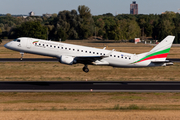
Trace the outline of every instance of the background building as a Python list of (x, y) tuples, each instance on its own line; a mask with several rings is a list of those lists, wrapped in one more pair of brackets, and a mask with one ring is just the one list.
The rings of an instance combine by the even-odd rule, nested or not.
[(47, 13), (42, 15), (45, 17), (49, 17), (48, 18), (52, 16), (52, 14), (49, 14)]
[(32, 10), (29, 14), (29, 16), (34, 16), (35, 14)]
[(130, 3), (130, 14), (138, 14), (138, 4), (136, 4), (136, 1), (133, 1), (131, 5)]

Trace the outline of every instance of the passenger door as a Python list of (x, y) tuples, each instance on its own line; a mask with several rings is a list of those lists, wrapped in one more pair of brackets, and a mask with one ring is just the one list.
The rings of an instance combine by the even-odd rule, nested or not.
[(32, 40), (31, 39), (27, 39), (26, 47), (29, 49), (31, 48)]

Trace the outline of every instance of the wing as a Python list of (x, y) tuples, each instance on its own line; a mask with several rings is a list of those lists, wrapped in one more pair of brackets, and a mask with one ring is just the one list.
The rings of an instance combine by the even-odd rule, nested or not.
[(108, 65), (110, 64), (106, 61), (102, 60), (102, 59), (110, 56), (77, 56), (74, 58), (77, 62), (78, 63), (87, 64), (100, 65)]

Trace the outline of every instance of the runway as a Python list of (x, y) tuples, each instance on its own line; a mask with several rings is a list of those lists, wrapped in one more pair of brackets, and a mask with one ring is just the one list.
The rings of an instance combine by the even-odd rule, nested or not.
[(0, 92), (180, 92), (180, 82), (159, 82), (161, 81), (151, 82), (141, 81), (137, 82), (131, 81), (128, 82), (124, 81), (119, 82), (119, 81), (114, 82), (108, 81), (96, 82), (98, 81), (88, 81), (84, 82), (80, 81), (74, 82), (76, 81), (64, 82), (49, 82), (51, 81), (44, 82), (46, 81), (40, 82), (25, 82), (19, 81), (21, 82), (15, 81), (17, 82), (0, 82)]
[[(101, 82), (93, 81), (84, 82), (80, 81), (76, 82), (53, 82), (49, 81), (45, 82), (46, 81), (40, 82), (35, 82), (37, 81), (31, 82), (26, 82), (20, 81), (22, 82), (0, 82), (0, 92), (180, 92), (180, 82), (154, 82), (141, 81), (137, 82), (132, 81), (126, 82), (128, 81), (123, 81), (119, 82), (119, 81), (114, 82), (108, 81)], [(35, 62), (58, 62), (58, 59), (52, 58), (25, 58), (21, 61), (20, 60), (19, 58), (0, 58), (0, 62), (30, 62), (30, 61)], [(167, 59), (173, 62), (180, 62), (180, 58), (175, 58), (177, 59)]]
[(58, 59), (54, 58), (23, 58), (23, 60), (20, 60), (20, 58), (0, 58), (0, 62), (58, 62)]
[[(58, 62), (58, 59), (54, 58), (23, 58), (23, 60), (21, 61), (20, 58), (0, 58), (0, 62), (53, 62)], [(174, 62), (180, 62), (180, 59), (178, 58), (168, 58), (170, 59), (166, 59), (171, 61)]]

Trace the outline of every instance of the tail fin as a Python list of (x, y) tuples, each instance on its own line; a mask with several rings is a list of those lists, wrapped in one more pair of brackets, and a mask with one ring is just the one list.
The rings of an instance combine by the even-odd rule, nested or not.
[(164, 39), (150, 51), (146, 53), (144, 57), (143, 57), (134, 63), (136, 63), (141, 62), (146, 60), (157, 61), (165, 61), (171, 47), (175, 37), (176, 36), (172, 36), (170, 35), (168, 36)]

